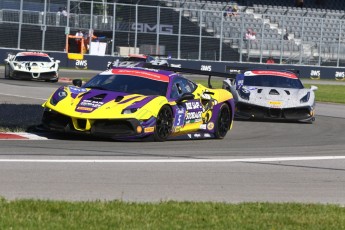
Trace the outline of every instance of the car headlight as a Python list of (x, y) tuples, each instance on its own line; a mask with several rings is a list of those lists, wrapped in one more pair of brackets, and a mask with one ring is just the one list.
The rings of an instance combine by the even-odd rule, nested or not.
[(309, 101), (310, 96), (310, 92), (307, 93), (307, 94), (300, 99), (300, 103), (305, 103)]
[(62, 89), (58, 89), (60, 90), (57, 90), (51, 98), (50, 101), (51, 104), (55, 106), (56, 104), (62, 100), (67, 97), (68, 93), (64, 90)]
[(131, 114), (136, 112), (139, 108), (131, 108), (129, 109), (124, 109), (122, 112), (122, 114)]
[(239, 95), (242, 99), (249, 100), (250, 92), (246, 87), (242, 86), (239, 90), (238, 93), (239, 91)]

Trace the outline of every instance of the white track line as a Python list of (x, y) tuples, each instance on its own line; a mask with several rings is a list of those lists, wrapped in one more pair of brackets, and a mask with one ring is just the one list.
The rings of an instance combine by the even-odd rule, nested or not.
[(324, 160), (334, 160), (345, 159), (345, 156), (311, 156), (309, 157), (281, 157), (271, 158), (273, 157), (267, 158), (251, 158), (229, 159), (106, 159), (102, 160), (98, 159), (0, 159), (0, 163), (3, 162), (35, 163), (224, 163), (247, 162), (272, 162), (295, 161), (301, 161)]
[(0, 93), (0, 95), (10, 96), (17, 97), (26, 98), (30, 99), (34, 99), (46, 101), (48, 99), (38, 98), (25, 96), (12, 94), (8, 94)]

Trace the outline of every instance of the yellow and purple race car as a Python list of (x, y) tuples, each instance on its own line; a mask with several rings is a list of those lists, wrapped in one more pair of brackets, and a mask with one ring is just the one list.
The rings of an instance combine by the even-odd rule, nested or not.
[(177, 73), (171, 71), (141, 68), (124, 68), (118, 67), (98, 74), (83, 85), (81, 80), (73, 80), (74, 85), (60, 87), (43, 105), (45, 109), (42, 120), (42, 125), (50, 130), (68, 132), (87, 133), (93, 135), (115, 139), (131, 139), (151, 137), (156, 141), (164, 141), (169, 138), (189, 134), (196, 137), (209, 137), (219, 139), (224, 138), (228, 131), (232, 127), (234, 115), (234, 100), (231, 93), (224, 89), (213, 89), (197, 84)]

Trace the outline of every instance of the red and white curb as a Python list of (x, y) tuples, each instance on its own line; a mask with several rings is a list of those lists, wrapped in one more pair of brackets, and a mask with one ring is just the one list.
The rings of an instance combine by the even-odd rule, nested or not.
[(68, 78), (59, 78), (58, 82), (67, 83), (72, 83), (72, 79)]
[(0, 132), (0, 140), (46, 140), (49, 138), (44, 137), (34, 134), (22, 132)]

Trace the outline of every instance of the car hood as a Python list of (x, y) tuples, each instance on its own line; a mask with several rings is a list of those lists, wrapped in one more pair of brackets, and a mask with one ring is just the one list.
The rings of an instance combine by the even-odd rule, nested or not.
[(49, 68), (56, 64), (55, 62), (47, 62), (27, 61), (20, 62), (16, 61), (13, 61), (13, 65), (17, 67), (30, 69), (39, 68)]
[(313, 103), (314, 97), (314, 93), (310, 91), (311, 90), (306, 88), (302, 89), (286, 88), (272, 87), (253, 87), (245, 86), (243, 90), (241, 88), (237, 90), (238, 94), (245, 92), (249, 93), (249, 100), (244, 99), (240, 96), (238, 97), (239, 101), (266, 107), (280, 107), (285, 108), (290, 107), (303, 106), (307, 103), (301, 103), (300, 101), (309, 91), (310, 95), (310, 98), (307, 104), (309, 104), (309, 101)]
[[(147, 96), (136, 94), (127, 94), (125, 93), (108, 91), (104, 90), (79, 88), (72, 86), (62, 87), (55, 92), (51, 97), (43, 106), (47, 107), (66, 115), (75, 117), (92, 118), (123, 118), (137, 116), (147, 113), (153, 109), (157, 99), (161, 100), (165, 97), (159, 96)], [(68, 96), (62, 99), (59, 98), (66, 92)], [(124, 114), (125, 109), (130, 113)]]
[(140, 67), (144, 65), (144, 62), (140, 62), (128, 61), (123, 61), (119, 63), (118, 67)]

